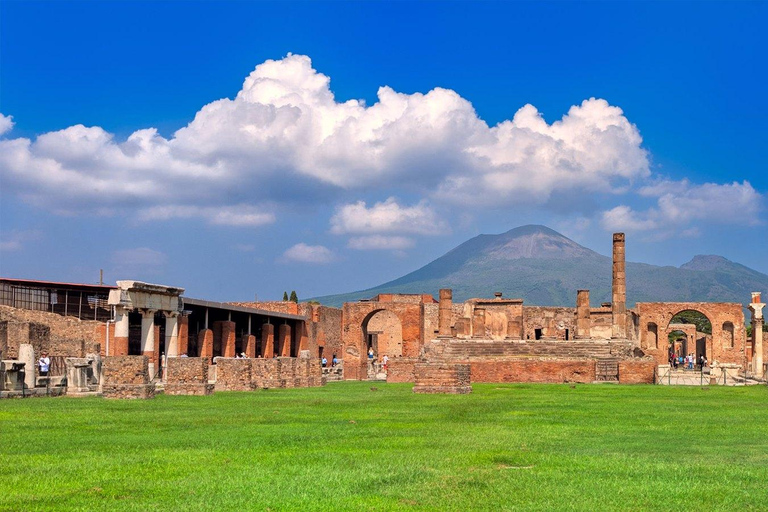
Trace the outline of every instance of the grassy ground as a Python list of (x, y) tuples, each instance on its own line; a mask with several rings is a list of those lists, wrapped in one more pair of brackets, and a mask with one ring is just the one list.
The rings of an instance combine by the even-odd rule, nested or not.
[(407, 385), (346, 382), (330, 384), (323, 388), (215, 394), (209, 397), (160, 397), (147, 401), (110, 401), (102, 399), (44, 398), (0, 401), (0, 510), (606, 510), (768, 510), (768, 389), (762, 386), (745, 388), (591, 385), (476, 385), (468, 396), (415, 396)]

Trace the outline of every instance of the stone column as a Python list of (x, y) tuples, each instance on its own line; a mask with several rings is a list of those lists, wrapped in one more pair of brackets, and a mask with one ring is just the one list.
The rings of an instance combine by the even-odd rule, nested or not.
[(619, 339), (624, 339), (627, 337), (626, 332), (626, 283), (625, 260), (625, 233), (613, 233), (613, 261), (612, 284), (612, 338)]
[(150, 380), (155, 377), (155, 338), (154, 317), (155, 311), (147, 309), (142, 311), (141, 336), (142, 355), (146, 356), (148, 359), (148, 368)]
[(262, 327), (262, 338), (261, 336), (262, 343), (261, 352), (263, 358), (270, 358), (274, 357), (274, 325), (270, 324), (264, 324)]
[(198, 345), (200, 353), (198, 357), (205, 357), (212, 361), (213, 355), (213, 331), (209, 329), (205, 329), (200, 331), (198, 335)]
[(220, 329), (221, 334), (222, 356), (231, 358), (236, 356), (236, 327), (235, 322), (229, 321), (223, 321), (219, 322), (215, 322), (214, 325), (216, 329)]
[(299, 355), (303, 351), (309, 351), (309, 346), (308, 321), (302, 321), (298, 323), (299, 333), (299, 344), (298, 349)]
[(279, 326), (278, 336), (279, 348), (279, 353), (280, 357), (291, 357), (291, 325), (283, 324)]
[(590, 303), (589, 290), (578, 290), (577, 293), (576, 318), (576, 328), (575, 339), (589, 339), (591, 336), (591, 328)]
[(452, 300), (452, 289), (440, 289), (439, 292), (438, 331), (438, 337), (451, 337)]
[(749, 306), (752, 316), (751, 320), (752, 330), (753, 362), (753, 372), (757, 377), (762, 377), (763, 371), (763, 332), (764, 320), (762, 311), (766, 304), (761, 302), (761, 292), (752, 292), (752, 302)]
[(31, 389), (35, 387), (36, 379), (36, 360), (33, 345), (26, 343), (19, 344), (19, 362), (26, 363), (24, 368), (25, 372), (24, 384), (25, 388)]
[(176, 357), (180, 355), (179, 350), (179, 341), (178, 336), (179, 332), (178, 313), (172, 312), (165, 312), (165, 345), (164, 350), (166, 357)]
[(120, 356), (128, 355), (129, 341), (129, 311), (121, 307), (116, 307), (116, 315), (114, 335), (109, 355)]
[(472, 337), (476, 338), (480, 338), (485, 337), (485, 308), (475, 308), (473, 312), (473, 318), (472, 323), (473, 335)]

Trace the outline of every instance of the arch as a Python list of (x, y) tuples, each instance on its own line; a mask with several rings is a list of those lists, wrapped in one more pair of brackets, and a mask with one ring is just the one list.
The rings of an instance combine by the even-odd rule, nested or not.
[(403, 352), (403, 343), (402, 322), (397, 314), (384, 308), (371, 311), (362, 321), (362, 330), (366, 352), (372, 348), (375, 358), (380, 358), (386, 355), (390, 357), (402, 356)]

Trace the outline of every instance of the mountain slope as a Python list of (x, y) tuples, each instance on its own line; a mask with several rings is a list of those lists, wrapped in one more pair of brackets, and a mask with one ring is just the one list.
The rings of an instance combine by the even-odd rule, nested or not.
[[(345, 302), (368, 298), (380, 293), (430, 293), (436, 296), (440, 288), (452, 288), (454, 301), (460, 302), (472, 297), (490, 297), (499, 290), (507, 297), (523, 298), (528, 305), (574, 306), (577, 289), (589, 289), (593, 306), (611, 300), (611, 258), (599, 254), (544, 226), (529, 225), (516, 228), (499, 235), (480, 235), (467, 241), (425, 266), (400, 278), (366, 290), (344, 294), (315, 298), (324, 304), (339, 306)], [(768, 290), (768, 276), (718, 256), (697, 256), (680, 268), (627, 262), (627, 297), (629, 307), (638, 301), (705, 301), (746, 302), (752, 290)]]

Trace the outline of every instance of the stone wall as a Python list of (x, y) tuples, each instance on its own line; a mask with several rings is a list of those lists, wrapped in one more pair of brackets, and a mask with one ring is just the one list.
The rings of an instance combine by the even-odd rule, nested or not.
[(472, 382), (505, 383), (590, 383), (596, 381), (596, 364), (594, 360), (493, 360), (489, 359), (470, 362)]
[(574, 339), (576, 331), (576, 308), (556, 307), (523, 306), (523, 314), (524, 332), (523, 339), (532, 340), (536, 340), (536, 329), (540, 329), (543, 337), (551, 339), (566, 340), (566, 334), (569, 339)]
[(619, 376), (619, 383), (624, 384), (651, 384), (655, 383), (655, 375), (657, 364), (655, 359), (647, 358), (648, 359), (624, 360), (618, 362)]
[(99, 336), (99, 327), (105, 325), (101, 322), (82, 320), (72, 317), (47, 312), (14, 308), (9, 306), (0, 306), (0, 323), (8, 321), (5, 340), (4, 358), (18, 358), (18, 348), (21, 343), (31, 343), (37, 354), (44, 350), (52, 356), (77, 357), (84, 357), (86, 353), (96, 352), (97, 345), (102, 344), (103, 338)]
[(418, 393), (426, 393), (467, 394), (472, 391), (470, 383), (470, 366), (466, 364), (432, 363), (418, 363), (414, 365), (414, 383), (413, 392)]
[(102, 365), (102, 374), (103, 378), (102, 391), (104, 398), (137, 399), (155, 398), (155, 386), (149, 380), (148, 358), (144, 356), (111, 356), (104, 359)]
[(165, 393), (169, 395), (210, 395), (213, 391), (214, 385), (208, 383), (209, 359), (196, 357), (170, 357), (167, 361), (166, 374)]
[(216, 376), (215, 391), (251, 391), (255, 388), (252, 379), (252, 363), (253, 359), (246, 359), (224, 358), (216, 358)]
[(398, 382), (414, 382), (414, 365), (422, 361), (417, 358), (408, 358), (401, 357), (397, 358), (392, 358), (388, 361), (387, 368), (387, 383)]

